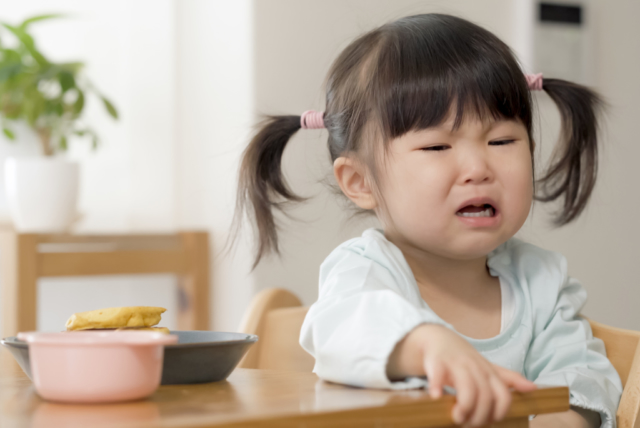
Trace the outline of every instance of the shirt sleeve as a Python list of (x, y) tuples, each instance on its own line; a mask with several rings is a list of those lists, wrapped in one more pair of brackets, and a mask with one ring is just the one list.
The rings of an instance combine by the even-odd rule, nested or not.
[(545, 316), (540, 320), (525, 360), (525, 376), (537, 384), (569, 387), (571, 405), (595, 411), (601, 415), (601, 428), (616, 428), (615, 415), (622, 391), (621, 381), (614, 367), (607, 358), (604, 343), (599, 339), (593, 337), (589, 322), (578, 314), (586, 302), (587, 294), (579, 282), (567, 276), (560, 288), (555, 306), (548, 317)]
[(398, 342), (415, 327), (421, 323), (438, 321), (429, 312), (412, 303), (404, 292), (402, 282), (390, 268), (349, 248), (339, 247), (321, 265), (319, 299), (309, 309), (301, 330), (300, 345), (316, 359), (314, 371), (321, 379), (360, 387), (398, 389), (416, 388), (426, 386), (426, 380), (418, 378), (409, 378), (403, 381), (391, 382), (386, 375), (386, 367), (389, 356)]

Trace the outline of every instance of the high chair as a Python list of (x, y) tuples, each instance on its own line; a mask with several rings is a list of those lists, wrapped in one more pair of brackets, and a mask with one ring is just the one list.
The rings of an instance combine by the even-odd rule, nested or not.
[(270, 288), (264, 290), (256, 295), (245, 312), (239, 331), (245, 333), (258, 335), (259, 339), (249, 350), (237, 367), (244, 368), (276, 369), (307, 372), (311, 372), (315, 363), (314, 358), (305, 351), (299, 344), (298, 339), (304, 318), (308, 310), (294, 294), (284, 289), (276, 288)]
[[(238, 366), (242, 368), (276, 369), (308, 372), (313, 369), (314, 359), (302, 349), (298, 342), (300, 330), (305, 316), (308, 310), (294, 294), (284, 289), (270, 288), (257, 294), (250, 304), (241, 323), (240, 332), (259, 335), (259, 340), (248, 352)], [(618, 428), (640, 428), (639, 412), (640, 408), (640, 331), (625, 330), (605, 325), (587, 318), (590, 323), (594, 337), (600, 338), (605, 344), (607, 356), (619, 374), (624, 389), (616, 415)]]
[(600, 338), (605, 344), (607, 356), (620, 376), (623, 387), (623, 393), (616, 414), (618, 428), (640, 428), (639, 412), (640, 408), (640, 331), (626, 330), (605, 325), (587, 318), (590, 322), (594, 337)]

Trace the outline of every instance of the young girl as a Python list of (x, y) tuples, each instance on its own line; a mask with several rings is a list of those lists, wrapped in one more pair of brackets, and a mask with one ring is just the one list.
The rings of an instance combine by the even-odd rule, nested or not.
[[(256, 263), (268, 252), (279, 250), (272, 208), (282, 209), (285, 202), (301, 200), (288, 189), (280, 170), (281, 156), (289, 138), (301, 128), (326, 128), (334, 175), (342, 192), (361, 209), (376, 213), (383, 230), (371, 229), (335, 249), (321, 265), (319, 299), (311, 306), (301, 331), (300, 343), (316, 360), (314, 371), (322, 379), (362, 387), (402, 389), (426, 386), (433, 397), (439, 397), (446, 385), (455, 388), (457, 401), (452, 414), (454, 423), (478, 426), (503, 419), (510, 405), (509, 387), (522, 392), (537, 388), (535, 384), (569, 386), (571, 407), (568, 412), (538, 416), (530, 421), (533, 427), (616, 427), (615, 414), (622, 390), (620, 378), (606, 356), (603, 342), (593, 337), (588, 322), (578, 314), (586, 302), (585, 288), (568, 276), (565, 257), (512, 238), (528, 217), (533, 199), (564, 202), (556, 219), (559, 226), (572, 221), (583, 211), (595, 183), (597, 160), (597, 117), (602, 101), (591, 89), (565, 81), (524, 75), (510, 49), (493, 34), (463, 19), (438, 13), (407, 17), (368, 32), (350, 44), (335, 61), (328, 75), (325, 113), (306, 112), (301, 116), (271, 116), (246, 148), (241, 169), (237, 216), (248, 214), (256, 221), (259, 238)], [(531, 90), (545, 90), (558, 106), (562, 116), (562, 140), (548, 172), (538, 182), (540, 192), (534, 194)]]

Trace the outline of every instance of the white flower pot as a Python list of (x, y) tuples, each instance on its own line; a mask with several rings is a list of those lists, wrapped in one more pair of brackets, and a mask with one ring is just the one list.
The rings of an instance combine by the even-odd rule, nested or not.
[(77, 217), (77, 203), (79, 175), (79, 164), (59, 159), (41, 158), (8, 158), (5, 162), (5, 188), (9, 209), (16, 228), (19, 232), (46, 233), (63, 232), (68, 230)]

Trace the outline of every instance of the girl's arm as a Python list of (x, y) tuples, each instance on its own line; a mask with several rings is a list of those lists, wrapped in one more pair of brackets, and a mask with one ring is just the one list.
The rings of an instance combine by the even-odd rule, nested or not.
[(443, 326), (434, 324), (421, 324), (410, 332), (396, 345), (387, 362), (387, 376), (391, 379), (401, 379), (406, 377), (426, 375), (429, 380), (429, 393), (434, 398), (440, 398), (444, 384), (456, 388), (456, 404), (453, 409), (452, 418), (456, 424), (467, 423), (473, 426), (481, 426), (501, 420), (507, 415), (511, 402), (511, 394), (509, 387), (524, 392), (533, 390), (537, 387), (520, 374), (493, 364), (487, 360), (470, 344), (456, 333)]
[[(390, 379), (401, 379), (411, 376), (421, 376), (426, 374), (425, 365), (425, 344), (438, 340), (438, 332), (446, 335), (447, 329), (441, 326), (433, 324), (422, 324), (413, 330), (401, 341), (397, 345), (389, 358), (387, 366), (387, 374)], [(601, 426), (601, 416), (596, 412), (583, 409), (572, 405), (570, 410), (565, 412), (538, 415), (530, 423), (530, 428), (596, 428)], [(501, 421), (508, 411), (511, 399), (504, 396), (496, 395), (495, 400), (493, 421)], [(435, 385), (431, 384), (429, 388), (430, 394), (435, 398), (440, 396), (440, 392), (436, 391)], [(448, 344), (448, 348), (455, 347), (455, 340)], [(487, 410), (476, 409), (477, 412), (482, 412)], [(463, 345), (464, 350), (468, 351), (467, 347)], [(461, 352), (453, 350), (452, 352)]]
[(438, 317), (431, 312), (420, 308), (417, 303), (421, 298), (417, 289), (410, 284), (394, 264), (394, 259), (386, 254), (378, 241), (377, 235), (365, 232), (363, 237), (348, 241), (333, 251), (323, 263), (320, 269), (320, 283), (318, 300), (309, 308), (300, 332), (300, 345), (316, 359), (314, 371), (321, 379), (360, 387), (393, 389), (422, 388), (426, 383), (423, 379), (411, 378), (393, 382), (387, 377), (386, 367), (389, 356), (398, 342), (417, 326), (427, 322), (438, 323)]
[(426, 374), (422, 363), (423, 345), (426, 340), (424, 336), (428, 334), (429, 329), (435, 327), (435, 325), (421, 324), (413, 330), (398, 343), (389, 357), (386, 368), (387, 377), (391, 380), (402, 379), (412, 376), (422, 376)]
[(565, 412), (539, 415), (530, 421), (529, 427), (533, 428), (596, 428), (601, 426), (601, 420), (600, 416), (597, 412), (591, 411), (577, 407), (571, 406), (570, 410)]

